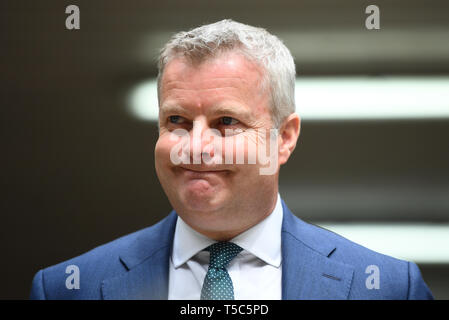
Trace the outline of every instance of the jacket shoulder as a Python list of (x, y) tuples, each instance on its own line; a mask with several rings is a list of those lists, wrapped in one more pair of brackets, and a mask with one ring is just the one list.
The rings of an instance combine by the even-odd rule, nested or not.
[(433, 299), (433, 296), (425, 283), (418, 267), (415, 263), (389, 256), (375, 251), (365, 247), (325, 228), (301, 221), (315, 236), (314, 242), (319, 243), (332, 243), (334, 248), (327, 257), (330, 259), (351, 266), (354, 270), (351, 289), (349, 299)]
[[(127, 271), (127, 264), (121, 259), (121, 255), (133, 250), (132, 249), (140, 239), (158, 238), (163, 228), (163, 223), (168, 217), (154, 225), (131, 233), (94, 248), (80, 255), (52, 266), (47, 267), (38, 271), (34, 276), (30, 295), (30, 299), (101, 299), (101, 284), (104, 279), (120, 275)], [(151, 241), (145, 243), (157, 243)]]

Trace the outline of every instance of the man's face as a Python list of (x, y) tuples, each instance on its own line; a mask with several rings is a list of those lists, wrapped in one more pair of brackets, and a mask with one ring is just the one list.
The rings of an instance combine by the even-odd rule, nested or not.
[[(269, 109), (269, 90), (261, 90), (262, 72), (258, 66), (237, 53), (229, 52), (195, 66), (181, 58), (176, 58), (167, 64), (161, 82), (159, 120), (159, 137), (155, 149), (156, 171), (162, 186), (173, 207), (185, 222), (197, 231), (214, 238), (225, 238), (229, 234), (237, 234), (257, 223), (273, 209), (277, 192), (278, 167), (277, 162), (274, 174), (261, 176), (259, 168), (264, 167), (257, 158), (255, 163), (248, 164), (249, 153), (254, 153), (254, 148), (261, 145), (258, 137), (272, 129), (272, 121)], [(190, 163), (173, 163), (173, 155), (177, 154), (182, 141), (188, 144), (187, 157)], [(204, 152), (217, 161), (220, 157), (222, 161), (193, 163)], [(236, 154), (244, 155), (244, 163), (237, 164)], [(182, 137), (174, 133), (180, 131), (188, 133)], [(226, 129), (233, 134), (226, 135)]]

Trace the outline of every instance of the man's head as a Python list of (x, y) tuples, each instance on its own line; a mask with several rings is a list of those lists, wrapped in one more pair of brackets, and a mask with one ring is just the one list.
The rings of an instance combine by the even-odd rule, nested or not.
[[(219, 22), (176, 34), (161, 51), (159, 63), (158, 89), (159, 105), (159, 138), (155, 149), (156, 171), (162, 186), (174, 208), (184, 221), (200, 233), (218, 240), (228, 240), (263, 220), (274, 209), (278, 188), (279, 166), (286, 162), (293, 151), (299, 134), (299, 118), (295, 113), (294, 94), (295, 66), (289, 51), (280, 40), (263, 29), (252, 27), (229, 20)], [(276, 160), (274, 170), (269, 174), (260, 174), (268, 159), (273, 161), (273, 155)], [(180, 151), (182, 161), (174, 161)], [(270, 137), (270, 131), (278, 134)]]

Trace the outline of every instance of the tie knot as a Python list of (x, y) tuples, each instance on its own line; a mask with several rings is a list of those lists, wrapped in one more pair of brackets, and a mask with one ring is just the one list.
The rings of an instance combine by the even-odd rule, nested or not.
[(230, 261), (235, 258), (235, 256), (243, 250), (242, 248), (235, 244), (231, 242), (218, 242), (209, 246), (206, 250), (210, 251), (210, 267), (219, 269), (226, 268)]

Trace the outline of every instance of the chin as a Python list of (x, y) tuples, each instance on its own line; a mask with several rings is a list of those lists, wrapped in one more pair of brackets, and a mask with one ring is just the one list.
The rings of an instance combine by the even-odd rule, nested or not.
[(188, 190), (182, 190), (180, 199), (182, 203), (185, 210), (197, 212), (213, 212), (219, 210), (224, 202), (222, 195), (216, 190), (209, 190), (200, 192), (197, 190)]
[(189, 195), (191, 196), (186, 196), (182, 202), (185, 203), (184, 208), (190, 210), (188, 211), (204, 212), (208, 212), (215, 211), (218, 207), (214, 200), (208, 197), (193, 195)]

